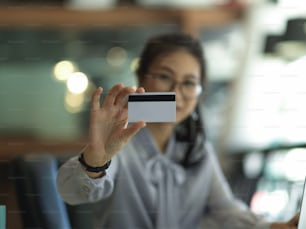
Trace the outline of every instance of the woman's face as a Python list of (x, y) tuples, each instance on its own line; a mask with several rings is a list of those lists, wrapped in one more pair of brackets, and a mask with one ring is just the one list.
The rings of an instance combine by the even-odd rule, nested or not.
[(196, 105), (198, 101), (198, 97), (195, 91), (198, 87), (200, 83), (200, 65), (197, 59), (192, 55), (188, 52), (184, 50), (179, 50), (159, 57), (152, 62), (148, 70), (148, 72), (140, 86), (143, 86), (147, 92), (151, 92), (172, 91), (176, 92), (176, 122), (178, 123), (185, 119), (194, 110)]

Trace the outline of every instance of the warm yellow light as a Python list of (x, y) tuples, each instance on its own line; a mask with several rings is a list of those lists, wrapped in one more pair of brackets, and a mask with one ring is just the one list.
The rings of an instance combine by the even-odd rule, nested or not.
[(53, 71), (55, 79), (60, 80), (58, 81), (63, 81), (67, 80), (70, 75), (74, 72), (77, 71), (77, 68), (73, 62), (65, 60), (66, 61), (61, 61), (57, 63), (54, 67)]
[(139, 63), (140, 58), (139, 60), (139, 58), (134, 58), (131, 63), (130, 67), (133, 73), (134, 72), (135, 72), (138, 67)]
[(70, 92), (75, 94), (79, 94), (85, 92), (87, 88), (89, 83), (88, 84), (88, 79), (86, 75), (84, 73), (80, 72), (73, 72), (69, 77), (67, 81), (67, 87)]
[(65, 98), (65, 107), (68, 112), (73, 113), (80, 112), (82, 110), (85, 99), (84, 98), (84, 94), (74, 94), (67, 92)]
[(114, 67), (118, 67), (122, 66), (125, 62), (127, 57), (127, 53), (126, 50), (120, 47), (112, 47), (112, 48), (108, 50), (106, 57), (107, 63), (112, 66)]

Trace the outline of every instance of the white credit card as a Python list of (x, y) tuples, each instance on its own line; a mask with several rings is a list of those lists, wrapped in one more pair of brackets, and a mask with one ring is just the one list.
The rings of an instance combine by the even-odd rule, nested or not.
[(176, 103), (175, 92), (148, 92), (146, 93), (133, 93), (128, 96), (128, 122), (135, 122), (139, 121), (152, 122), (176, 122)]

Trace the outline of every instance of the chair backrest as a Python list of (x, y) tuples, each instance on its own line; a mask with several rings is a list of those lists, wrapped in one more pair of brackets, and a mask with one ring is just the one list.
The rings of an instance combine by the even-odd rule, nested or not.
[(19, 157), (13, 161), (14, 176), (16, 188), (17, 199), (21, 213), (21, 217), (25, 228), (35, 228), (54, 229), (56, 228), (67, 229), (71, 228), (71, 226), (66, 207), (59, 194), (56, 187), (56, 176), (58, 167), (57, 160), (52, 156), (47, 154), (36, 155), (30, 155)]
[(56, 177), (59, 165), (66, 161), (69, 156), (57, 157), (51, 154), (40, 153), (42, 154), (35, 154), (17, 157), (12, 163), (14, 177), (11, 178), (14, 179), (16, 189), (17, 199), (20, 210), (24, 228), (63, 229), (87, 229), (92, 228), (93, 210), (93, 204), (85, 204), (73, 206), (65, 204), (57, 190), (56, 183)]

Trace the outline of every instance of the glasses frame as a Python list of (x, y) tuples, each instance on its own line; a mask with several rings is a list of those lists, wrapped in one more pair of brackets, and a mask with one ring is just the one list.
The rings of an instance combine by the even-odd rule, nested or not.
[[(202, 85), (199, 83), (196, 84), (196, 92), (195, 97), (190, 97), (186, 96), (184, 92), (183, 93), (182, 84), (183, 86), (182, 82), (179, 82), (175, 80), (171, 77), (168, 78), (171, 78), (172, 82), (171, 86), (167, 92), (172, 91), (174, 90), (177, 85), (182, 95), (185, 99), (192, 99), (196, 98), (202, 93), (203, 89)], [(154, 79), (158, 78), (158, 75), (160, 75), (163, 73), (159, 73), (149, 72), (151, 73), (147, 73), (146, 76), (150, 76)]]

